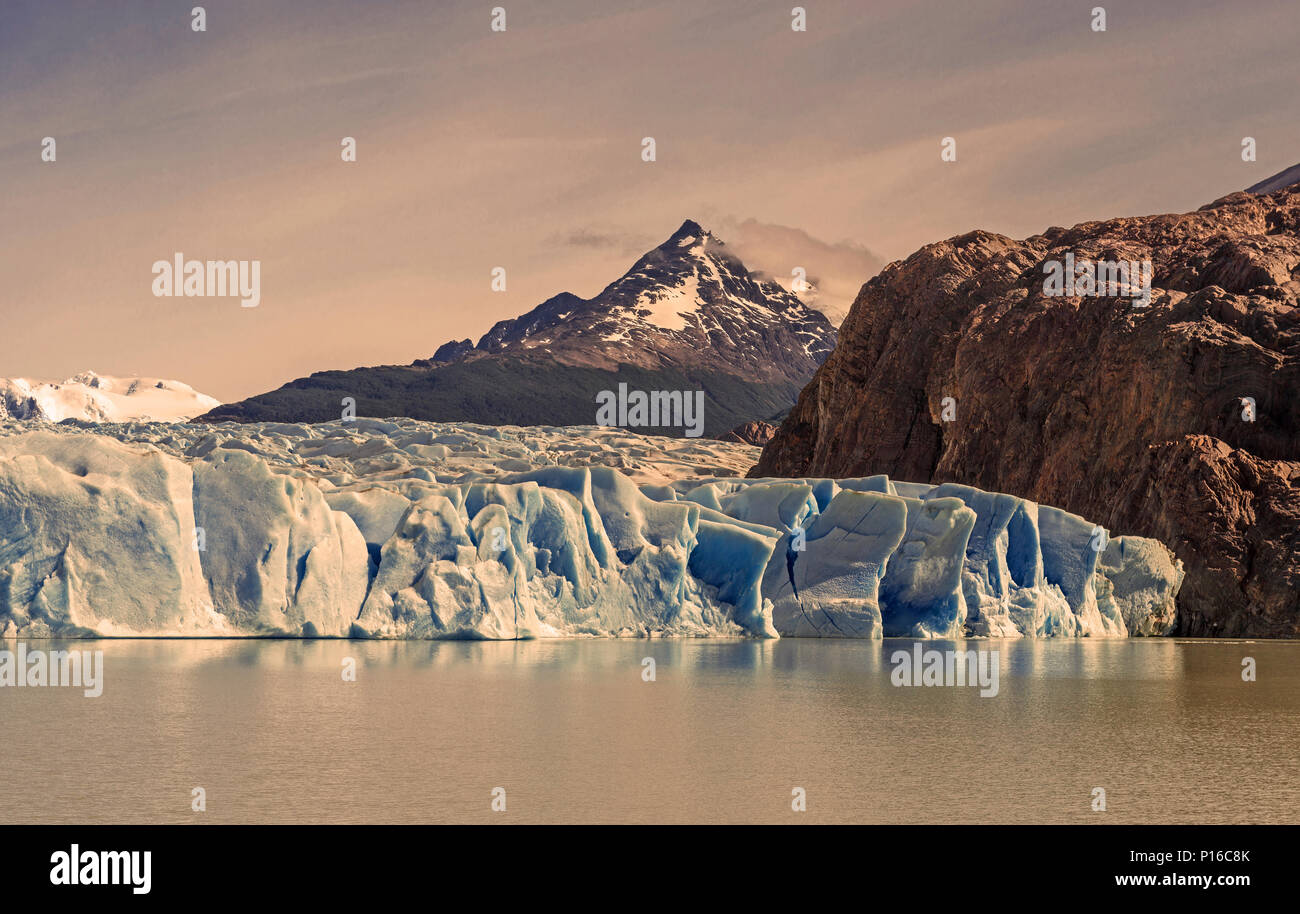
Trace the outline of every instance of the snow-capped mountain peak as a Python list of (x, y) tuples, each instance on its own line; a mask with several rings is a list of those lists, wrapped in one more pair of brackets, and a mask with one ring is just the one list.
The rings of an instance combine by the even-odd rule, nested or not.
[(695, 315), (705, 327), (719, 323), (708, 318), (709, 306), (738, 308), (765, 322), (781, 321), (784, 309), (802, 307), (797, 300), (775, 284), (753, 276), (721, 240), (689, 219), (667, 241), (641, 258), (629, 272), (606, 288), (600, 295), (611, 299), (611, 308), (625, 310), (630, 320), (641, 320), (663, 330), (684, 331)]
[(638, 259), (627, 272), (589, 300), (564, 292), (516, 319), (498, 322), (471, 351), (463, 342), (441, 347), (438, 362), (467, 358), (472, 354), (541, 349), (569, 362), (671, 362), (678, 365), (706, 360), (760, 376), (816, 368), (835, 345), (835, 329), (824, 317), (774, 281), (750, 272), (721, 239), (693, 220), (686, 220), (667, 240)]
[(1247, 192), (1255, 194), (1267, 194), (1272, 193), (1300, 182), (1300, 164), (1296, 164), (1247, 188)]
[(196, 391), (188, 385), (174, 380), (154, 378), (119, 378), (83, 371), (63, 381), (48, 382), (23, 378), (0, 379), (0, 419), (58, 422), (68, 418), (94, 422), (117, 422), (140, 421), (176, 422), (192, 418), (220, 405), (220, 401)]
[[(563, 291), (516, 318), (498, 322), (474, 344), (470, 339), (452, 340), (409, 365), (364, 367), (344, 372), (321, 372), (244, 401), (225, 405), (200, 418), (204, 421), (323, 421), (336, 417), (340, 398), (367, 389), (369, 414), (508, 425), (585, 425), (596, 421), (596, 397), (628, 385), (643, 391), (697, 391), (706, 397), (705, 435), (725, 434), (740, 424), (784, 414), (836, 344), (836, 330), (826, 317), (774, 282), (751, 272), (722, 240), (696, 222), (687, 219), (666, 240), (637, 259), (630, 269), (589, 299)], [(679, 425), (661, 425), (654, 434), (681, 434)]]

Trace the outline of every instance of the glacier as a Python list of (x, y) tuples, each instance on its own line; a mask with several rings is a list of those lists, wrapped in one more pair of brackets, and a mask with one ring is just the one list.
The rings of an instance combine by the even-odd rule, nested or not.
[(612, 427), (504, 427), (361, 418), (322, 424), (0, 423), (0, 635), (7, 637), (250, 636), (428, 639), (512, 639), (566, 637), (1116, 637), (1169, 634), (1183, 567), (1161, 542), (1132, 536), (1097, 536), (1098, 525), (1056, 508), (960, 485), (908, 483), (879, 475), (856, 479), (746, 479), (759, 450), (741, 443), (642, 436)]

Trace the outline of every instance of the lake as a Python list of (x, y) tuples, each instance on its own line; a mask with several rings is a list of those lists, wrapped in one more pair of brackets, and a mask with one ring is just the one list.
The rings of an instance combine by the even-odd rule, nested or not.
[[(104, 694), (87, 699), (80, 688), (0, 688), (0, 823), (117, 823), (767, 822), (784, 823), (1300, 823), (1300, 642), (1196, 641), (1170, 639), (922, 642), (924, 649), (975, 648), (998, 652), (998, 692), (982, 698), (978, 687), (902, 687), (893, 685), (894, 653), (913, 651), (911, 640), (653, 640), (422, 642), (243, 640), (26, 641), (27, 650), (103, 650)], [(1255, 658), (1257, 682), (1242, 682), (1244, 657)], [(195, 787), (205, 792), (206, 812), (190, 809)], [(504, 788), (505, 812), (492, 811), (494, 788)], [(1106, 810), (1094, 812), (1094, 788), (1104, 788)], [(806, 797), (806, 812), (791, 810), (796, 788)]]

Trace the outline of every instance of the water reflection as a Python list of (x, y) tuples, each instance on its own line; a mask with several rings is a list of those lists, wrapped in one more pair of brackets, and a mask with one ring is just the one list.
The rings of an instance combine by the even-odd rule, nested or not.
[[(202, 784), (210, 795), (209, 822), (490, 822), (489, 788), (509, 784), (512, 821), (709, 822), (788, 821), (791, 786), (808, 789), (807, 822), (1091, 822), (1091, 788), (1107, 786), (1112, 822), (1293, 822), (1300, 819), (1300, 644), (1283, 642), (1079, 641), (975, 640), (954, 642), (777, 640), (572, 640), (519, 642), (419, 642), (255, 640), (123, 640), (40, 642), (40, 647), (104, 650), (104, 696), (86, 700), (76, 689), (30, 688), (0, 690), (4, 737), (0, 742), (0, 822), (29, 822), (37, 797), (42, 821), (190, 822), (189, 790)], [(998, 651), (1000, 690), (984, 699), (975, 688), (894, 688), (892, 653), (914, 649)], [(1242, 682), (1241, 659), (1248, 654), (1258, 663), (1259, 682)], [(355, 682), (340, 675), (348, 658), (356, 660)], [(654, 681), (644, 678), (646, 657), (654, 659)]]
[[(654, 658), (657, 664), (685, 671), (816, 671), (830, 675), (888, 675), (891, 657), (897, 650), (911, 651), (918, 642), (924, 650), (997, 651), (1002, 678), (1041, 678), (1144, 680), (1181, 678), (1190, 668), (1199, 675), (1218, 662), (1212, 651), (1184, 649), (1199, 643), (1164, 639), (1078, 639), (1040, 640), (1022, 639), (922, 640), (894, 638), (877, 641), (802, 639), (759, 640), (743, 639), (567, 639), (497, 642), (477, 641), (371, 641), (271, 639), (120, 639), (28, 642), (56, 649), (104, 650), (106, 658), (180, 671), (205, 665), (250, 667), (271, 670), (320, 670), (338, 668), (344, 657), (353, 657), (366, 666), (412, 669), (464, 666), (546, 671), (551, 669), (601, 671), (626, 667), (630, 659)], [(1255, 645), (1254, 641), (1218, 641), (1215, 645)]]

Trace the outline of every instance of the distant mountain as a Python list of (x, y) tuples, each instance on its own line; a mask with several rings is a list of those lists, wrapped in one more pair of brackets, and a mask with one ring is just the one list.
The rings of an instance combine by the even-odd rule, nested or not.
[(1247, 188), (1247, 192), (1255, 194), (1268, 194), (1300, 182), (1300, 164), (1297, 164)]
[(155, 421), (172, 422), (188, 420), (219, 405), (221, 401), (196, 391), (188, 385), (178, 381), (154, 378), (116, 378), (87, 371), (61, 382), (42, 382), (22, 378), (0, 379), (0, 419), (59, 422), (65, 419), (76, 419), (93, 422)]
[(755, 420), (737, 427), (721, 438), (725, 441), (743, 443), (760, 447), (764, 446), (776, 433), (778, 426), (770, 422)]
[[(452, 340), (413, 364), (321, 372), (245, 401), (224, 405), (200, 417), (200, 421), (325, 421), (339, 418), (342, 398), (355, 398), (358, 415), (521, 425), (589, 425), (597, 423), (597, 394), (627, 385), (629, 391), (704, 391), (704, 434), (716, 437), (743, 423), (776, 417), (791, 407), (799, 391), (835, 346), (836, 330), (824, 316), (773, 281), (750, 272), (722, 241), (693, 221), (687, 221), (663, 243), (640, 258), (629, 271), (589, 300), (564, 291), (519, 317), (497, 323), (477, 342)], [(637, 430), (680, 435), (681, 429), (665, 423)]]

